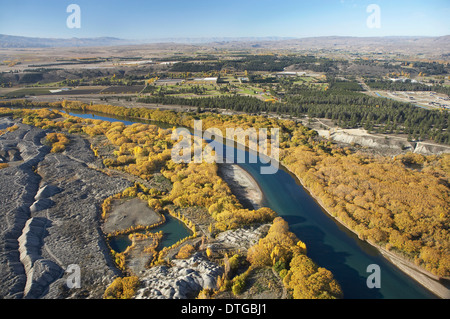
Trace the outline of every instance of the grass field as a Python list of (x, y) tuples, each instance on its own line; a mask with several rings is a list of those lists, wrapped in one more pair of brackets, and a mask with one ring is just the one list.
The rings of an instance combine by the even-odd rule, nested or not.
[(315, 82), (315, 78), (311, 77), (309, 77), (303, 76), (305, 77), (300, 77), (294, 81), (295, 84), (299, 84)]
[[(150, 87), (143, 92), (145, 86), (141, 85), (124, 86), (126, 85), (98, 86), (97, 85), (72, 87), (70, 90), (53, 93), (49, 90), (61, 89), (57, 82), (52, 85), (48, 85), (47, 87), (37, 86), (21, 88), (6, 88), (0, 89), (0, 98), (23, 98), (27, 96), (52, 95), (61, 96), (99, 94), (130, 94), (151, 93), (155, 95), (162, 93), (168, 96), (172, 96), (184, 98), (211, 97), (233, 94), (249, 96), (264, 100), (269, 100), (274, 98), (268, 91), (273, 84), (266, 85), (247, 83), (241, 83), (237, 77), (226, 75), (220, 79), (226, 83), (210, 84), (192, 84), (186, 83), (156, 86), (152, 88)], [(294, 79), (295, 83), (300, 85), (303, 84), (316, 87), (323, 90), (329, 85), (325, 83), (317, 83), (316, 78), (304, 76)], [(268, 92), (263, 92), (265, 88)]]

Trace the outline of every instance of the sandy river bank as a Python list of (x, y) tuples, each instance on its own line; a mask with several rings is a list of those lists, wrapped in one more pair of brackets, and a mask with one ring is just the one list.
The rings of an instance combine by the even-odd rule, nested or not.
[(233, 193), (241, 202), (245, 206), (256, 210), (262, 207), (263, 194), (258, 184), (254, 178), (246, 171), (242, 168), (236, 164), (220, 164), (219, 167), (219, 174), (225, 181), (230, 187)]

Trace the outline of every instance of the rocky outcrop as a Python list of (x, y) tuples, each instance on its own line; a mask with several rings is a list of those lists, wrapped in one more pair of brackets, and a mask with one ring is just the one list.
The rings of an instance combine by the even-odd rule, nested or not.
[(47, 199), (61, 192), (61, 189), (53, 185), (45, 185), (40, 188), (35, 197), (35, 200), (38, 201), (43, 199)]
[[(16, 122), (19, 128), (13, 132), (8, 132), (0, 137), (0, 150), (7, 150), (3, 157), (6, 161), (15, 160), (8, 167), (0, 170), (0, 251), (0, 272), (2, 276), (0, 283), (0, 298), (101, 298), (106, 288), (118, 273), (111, 258), (101, 230), (99, 217), (100, 206), (104, 199), (132, 185), (129, 181), (119, 177), (108, 176), (99, 170), (97, 160), (90, 149), (90, 144), (79, 136), (70, 136), (71, 144), (63, 154), (51, 154), (49, 147), (41, 145), (41, 140), (48, 132), (43, 130)], [(65, 271), (69, 265), (78, 265), (81, 273), (81, 288), (67, 288), (66, 281), (69, 275)], [(6, 120), (0, 118), (0, 125)]]
[(141, 282), (144, 288), (138, 289), (135, 299), (184, 299), (196, 297), (202, 289), (210, 289), (215, 288), (217, 279), (222, 273), (222, 268), (206, 259), (202, 253), (197, 253), (190, 258), (183, 260), (172, 260), (173, 267), (162, 266), (158, 266), (148, 269), (142, 277)]
[(15, 156), (6, 159), (9, 160), (22, 159), (18, 162), (11, 162), (10, 166), (0, 171), (0, 220), (0, 272), (2, 276), (0, 283), (0, 298), (22, 298), (24, 294), (24, 289), (27, 282), (27, 277), (24, 265), (20, 260), (25, 256), (20, 254), (18, 238), (22, 235), (27, 222), (30, 218), (30, 208), (35, 201), (34, 197), (39, 187), (40, 178), (33, 170), (38, 163), (48, 154), (49, 148), (40, 144), (40, 139), (45, 135), (45, 131), (18, 123), (18, 129), (7, 133), (0, 137), (0, 150), (13, 149), (18, 150)]
[(34, 299), (43, 297), (48, 292), (49, 286), (52, 283), (63, 275), (64, 271), (59, 265), (52, 261), (48, 259), (38, 259), (33, 265), (29, 273), (27, 273), (27, 283), (24, 290), (24, 298), (30, 299)]
[(415, 147), (414, 152), (419, 154), (426, 155), (439, 155), (445, 153), (450, 153), (450, 147), (442, 145), (431, 144), (429, 143), (418, 142)]
[(24, 227), (22, 235), (18, 238), (19, 246), (20, 260), (24, 266), (27, 281), (24, 290), (24, 298), (40, 298), (48, 288), (48, 285), (60, 277), (64, 271), (60, 266), (50, 260), (43, 259), (40, 252), (42, 247), (43, 242), (42, 240), (45, 235), (46, 228), (50, 221), (43, 218), (30, 218)]
[(364, 147), (373, 148), (382, 148), (398, 150), (400, 151), (408, 149), (413, 150), (413, 146), (405, 139), (400, 139), (378, 136), (366, 133), (360, 130), (341, 130), (333, 132), (330, 132), (326, 130), (318, 130), (319, 135), (326, 138), (330, 138), (337, 142), (348, 144), (356, 144)]
[(405, 138), (395, 137), (387, 135), (381, 136), (367, 133), (365, 130), (359, 129), (350, 129), (346, 130), (339, 130), (335, 131), (321, 130), (317, 130), (320, 136), (329, 139), (331, 139), (337, 142), (348, 144), (354, 144), (373, 149), (386, 150), (390, 150), (396, 153), (408, 152), (412, 152), (424, 155), (438, 155), (444, 153), (450, 153), (450, 147), (442, 145), (420, 142), (410, 142)]
[(239, 249), (243, 250), (248, 249), (258, 243), (260, 238), (265, 237), (270, 227), (270, 224), (266, 224), (259, 226), (251, 226), (247, 228), (242, 228), (234, 230), (225, 231), (217, 235), (214, 242), (212, 246), (218, 249), (223, 248), (228, 248)]
[[(216, 288), (217, 278), (224, 273), (222, 267), (210, 261), (205, 257), (203, 252), (198, 252), (191, 257), (183, 260), (173, 259), (171, 261), (172, 266), (157, 266), (146, 270), (140, 277), (142, 288), (138, 290), (135, 298), (140, 299), (184, 299), (196, 297), (202, 289), (211, 289)], [(256, 244), (258, 240), (267, 234), (270, 224), (250, 227), (243, 229), (232, 230), (220, 233), (209, 246), (213, 251), (226, 250), (245, 250)]]
[(47, 229), (47, 233), (43, 240), (42, 258), (54, 261), (64, 269), (71, 265), (79, 266), (81, 275), (80, 282), (81, 288), (67, 289), (65, 280), (70, 274), (65, 272), (60, 280), (50, 283), (45, 298), (61, 298), (61, 290), (66, 292), (65, 298), (101, 298), (107, 286), (119, 273), (111, 259), (107, 245), (100, 227), (100, 206), (105, 198), (118, 193), (131, 186), (130, 182), (119, 177), (111, 177), (94, 168), (96, 157), (85, 156), (81, 153), (92, 153), (88, 143), (78, 142), (79, 136), (71, 136), (71, 142), (77, 143), (80, 148), (69, 148), (62, 154), (49, 154), (40, 164), (37, 171), (48, 188), (37, 194), (38, 202), (42, 201), (45, 193), (54, 194), (51, 198), (54, 204), (44, 210), (36, 212), (36, 216), (44, 217), (50, 220), (51, 224)]

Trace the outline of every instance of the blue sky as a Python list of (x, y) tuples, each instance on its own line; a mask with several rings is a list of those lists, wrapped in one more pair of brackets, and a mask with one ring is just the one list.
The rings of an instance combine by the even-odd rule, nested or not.
[[(450, 0), (444, 0), (255, 0), (168, 0), (164, 1), (145, 0), (0, 0), (0, 34), (4, 34), (39, 37), (86, 37), (109, 36), (131, 39), (154, 39), (172, 37), (246, 37), (282, 36), (286, 37), (343, 36), (438, 36), (450, 34)], [(66, 12), (67, 5), (74, 3), (81, 7), (81, 29), (71, 29), (66, 26), (66, 19), (71, 14)], [(370, 14), (365, 11), (370, 4), (377, 4), (381, 10), (381, 28), (368, 28), (366, 21)]]

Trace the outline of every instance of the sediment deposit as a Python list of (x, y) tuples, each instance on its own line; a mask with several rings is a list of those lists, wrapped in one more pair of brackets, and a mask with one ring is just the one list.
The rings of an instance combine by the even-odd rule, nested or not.
[[(0, 285), (0, 298), (101, 298), (105, 289), (118, 273), (112, 261), (100, 228), (99, 214), (101, 202), (107, 197), (117, 193), (132, 185), (129, 181), (118, 177), (111, 177), (101, 172), (99, 163), (89, 148), (90, 144), (80, 136), (70, 136), (71, 143), (63, 153), (54, 154), (50, 152), (50, 148), (42, 143), (47, 131), (16, 122), (11, 119), (0, 119), (0, 125), (7, 127), (17, 124), (19, 128), (0, 137), (0, 149), (4, 151), (17, 150), (14, 157), (7, 157), (8, 167), (0, 170), (0, 211), (0, 271), (2, 278)], [(80, 270), (80, 288), (69, 289), (66, 283), (71, 273), (65, 271), (71, 265), (77, 265)]]

